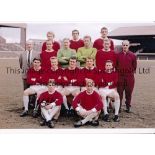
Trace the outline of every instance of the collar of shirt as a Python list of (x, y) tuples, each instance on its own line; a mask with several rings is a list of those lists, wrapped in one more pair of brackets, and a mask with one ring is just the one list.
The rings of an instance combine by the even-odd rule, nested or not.
[(50, 69), (53, 71), (55, 71), (59, 69), (58, 66), (56, 69), (52, 68)]
[(122, 54), (126, 55), (129, 54), (129, 51), (126, 52), (122, 51)]
[(103, 47), (102, 51), (105, 52), (111, 52), (111, 49), (110, 48), (106, 51)]
[(106, 73), (111, 73), (115, 70), (112, 69), (110, 70), (105, 70)]
[(93, 70), (95, 67), (94, 66), (90, 68), (89, 68), (86, 66), (85, 68), (89, 70)]
[(90, 93), (87, 92), (87, 89), (86, 92), (87, 95), (92, 95), (94, 92), (94, 90)]
[(74, 70), (78, 67), (76, 67), (73, 69), (71, 69), (69, 66), (68, 68), (69, 70)]
[(71, 40), (75, 42), (77, 42), (81, 39), (75, 40), (72, 38)]

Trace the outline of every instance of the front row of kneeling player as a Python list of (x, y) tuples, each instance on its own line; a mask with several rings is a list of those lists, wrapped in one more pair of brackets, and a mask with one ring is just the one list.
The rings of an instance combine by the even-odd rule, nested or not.
[[(78, 127), (88, 123), (94, 126), (95, 126), (99, 125), (98, 118), (101, 111), (103, 108), (104, 113), (103, 120), (105, 121), (109, 121), (108, 106), (107, 97), (114, 99), (114, 105), (115, 115), (113, 119), (115, 122), (119, 121), (118, 113), (119, 111), (120, 103), (119, 96), (116, 89), (117, 78), (117, 74), (113, 71), (112, 61), (107, 61), (105, 65), (106, 69), (104, 73), (102, 72), (100, 73), (97, 82), (98, 80), (98, 88), (100, 89), (94, 89), (94, 81), (90, 79), (86, 79), (86, 90), (84, 90), (73, 98), (72, 106), (77, 113), (82, 119), (74, 124), (75, 127)], [(47, 124), (50, 128), (54, 127), (52, 120), (55, 119), (57, 120), (60, 113), (61, 105), (64, 101), (65, 96), (66, 94), (62, 96), (59, 92), (61, 90), (57, 90), (57, 86), (55, 85), (58, 81), (53, 80), (49, 80), (48, 83), (48, 87), (41, 85), (36, 85), (38, 84), (30, 86), (31, 87), (24, 91), (24, 95), (23, 99), (25, 108), (25, 111), (20, 115), (23, 116), (27, 115), (28, 111), (28, 97), (30, 94), (34, 94), (35, 92), (39, 92), (39, 90), (46, 90), (45, 92), (40, 95), (37, 99), (39, 106), (40, 107), (42, 116), (45, 119), (41, 122), (41, 126)], [(36, 65), (36, 70), (40, 69), (41, 68), (37, 68), (37, 63), (35, 63)], [(45, 89), (41, 87), (45, 87), (47, 89)]]
[[(75, 110), (77, 114), (81, 118), (78, 122), (74, 123), (75, 128), (76, 127), (79, 127), (85, 125), (85, 124), (89, 124), (93, 126), (97, 126), (100, 124), (99, 123), (98, 119), (102, 109), (104, 108), (104, 112), (107, 111), (106, 107), (107, 109), (107, 105), (105, 106), (103, 104), (101, 97), (93, 88), (94, 88), (94, 82), (90, 79), (89, 78), (86, 82), (86, 90), (82, 92), (79, 93), (73, 100), (72, 105)], [(56, 86), (55, 82), (51, 80), (48, 84), (48, 91), (45, 92), (41, 94), (38, 100), (38, 104), (39, 104), (41, 110), (41, 114), (43, 119), (40, 123), (41, 126), (46, 125), (51, 128), (55, 127), (54, 126), (53, 120), (58, 120), (59, 114), (60, 116), (61, 105), (63, 102), (63, 98), (61, 94), (56, 90)], [(113, 119), (115, 122), (119, 121), (118, 115), (119, 105), (115, 106), (117, 102), (115, 104), (114, 102), (115, 110), (115, 115)], [(104, 119), (108, 119), (107, 114), (104, 117)], [(112, 98), (114, 93), (114, 92), (112, 92), (111, 95)]]

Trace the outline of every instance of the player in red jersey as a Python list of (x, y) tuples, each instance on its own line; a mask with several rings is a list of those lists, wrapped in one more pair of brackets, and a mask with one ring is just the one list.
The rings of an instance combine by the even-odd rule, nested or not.
[(56, 57), (57, 56), (57, 52), (55, 50), (54, 52), (52, 41), (47, 41), (46, 43), (47, 49), (43, 52), (40, 54), (40, 56), (42, 63), (42, 68), (46, 70), (51, 68), (51, 65), (50, 58), (54, 56)]
[(118, 54), (117, 63), (117, 69), (119, 74), (118, 85), (118, 92), (120, 96), (120, 101), (122, 106), (123, 93), (125, 90), (125, 94), (126, 102), (125, 100), (126, 108), (126, 112), (128, 113), (130, 112), (131, 104), (132, 93), (133, 91), (135, 81), (134, 76), (135, 70), (136, 72), (137, 64), (137, 60), (135, 54), (129, 50), (130, 44), (131, 43), (127, 40), (124, 40), (122, 43), (122, 45), (123, 51)]
[(100, 50), (97, 51), (96, 58), (96, 66), (99, 70), (103, 70), (104, 72), (105, 68), (105, 64), (107, 60), (109, 60), (113, 61), (113, 66), (115, 69), (117, 56), (116, 53), (112, 50), (110, 49), (111, 43), (110, 45), (110, 41), (109, 39), (105, 39), (104, 42), (104, 48)]
[[(86, 65), (82, 70), (81, 68), (82, 80), (82, 84), (81, 91), (87, 90), (86, 89), (85, 85), (86, 87), (86, 80), (88, 79), (92, 79), (94, 82), (96, 87), (97, 83), (97, 78), (98, 70), (94, 65), (95, 62), (93, 57), (87, 57), (86, 60)], [(97, 89), (98, 88), (94, 87), (95, 91), (97, 91)]]
[[(47, 41), (51, 41), (53, 46), (52, 45), (53, 50), (57, 52), (60, 48), (60, 44), (56, 41), (54, 41), (55, 34), (54, 33), (49, 31), (48, 33), (47, 31)], [(44, 42), (42, 46), (42, 52), (43, 52), (47, 49), (46, 44), (46, 42)]]
[(41, 67), (41, 60), (37, 58), (34, 58), (33, 61), (33, 67), (28, 70), (27, 75), (27, 82), (29, 86), (30, 84), (30, 87), (25, 90), (24, 89), (23, 98), (24, 110), (21, 114), (20, 116), (23, 117), (27, 115), (28, 115), (28, 110), (29, 96), (35, 94), (40, 91), (40, 90), (45, 89), (46, 86), (41, 85), (43, 84), (43, 81), (42, 80), (44, 72), (42, 68)]
[[(55, 81), (56, 85), (57, 83), (56, 90), (59, 92), (63, 95), (63, 103), (65, 107), (65, 109), (69, 110), (69, 108), (67, 104), (67, 99), (63, 92), (64, 78), (63, 80), (64, 73), (63, 69), (58, 66), (58, 61), (57, 57), (52, 57), (50, 58), (51, 64), (51, 68), (47, 70), (46, 71), (43, 77), (43, 82), (46, 86), (47, 84), (50, 79)], [(44, 90), (43, 88), (39, 93), (38, 91), (37, 98), (39, 98), (40, 94), (46, 91), (47, 91), (47, 86)]]
[(101, 110), (103, 108), (103, 104), (101, 98), (97, 92), (93, 90), (94, 84), (93, 80), (87, 80), (86, 85), (86, 87), (87, 89), (79, 94), (80, 95), (76, 96), (72, 103), (73, 107), (76, 111), (78, 115), (82, 117), (82, 120), (79, 121), (74, 124), (74, 127), (79, 127), (85, 125), (87, 122), (94, 126), (98, 126), (99, 124), (98, 118)]
[(54, 81), (50, 80), (49, 79), (48, 86), (48, 91), (45, 92), (41, 94), (39, 98), (38, 103), (40, 105), (41, 109), (41, 113), (44, 119), (40, 124), (42, 126), (47, 124), (47, 125), (49, 128), (53, 128), (54, 126), (54, 124), (52, 120), (53, 119), (57, 120), (59, 116), (62, 103), (63, 103), (63, 99), (61, 94), (60, 93), (56, 91), (56, 86)]
[(119, 95), (117, 91), (118, 74), (114, 71), (113, 66), (113, 62), (111, 60), (107, 60), (105, 66), (105, 72), (101, 72), (99, 75), (99, 81), (100, 79), (99, 86), (99, 94), (101, 95), (103, 103), (104, 103), (104, 109), (103, 107), (104, 113), (103, 120), (105, 121), (109, 121), (109, 115), (107, 110), (108, 106), (107, 96), (108, 97), (109, 97), (113, 99), (114, 99), (114, 103), (115, 115), (113, 119), (116, 123), (117, 122), (119, 121), (119, 117), (118, 115), (120, 106), (120, 102)]
[[(98, 39), (94, 41), (93, 47), (97, 49), (98, 50), (100, 50), (104, 48), (104, 39), (105, 39), (109, 38), (107, 37), (108, 33), (108, 29), (106, 27), (102, 27), (104, 28), (101, 28), (101, 38)], [(110, 40), (110, 49), (113, 50), (114, 50), (114, 44), (112, 40)]]
[(78, 48), (85, 46), (84, 45), (84, 41), (81, 39), (79, 39), (79, 31), (77, 30), (73, 30), (72, 33), (72, 39), (70, 41), (70, 47), (71, 49), (75, 49), (77, 52)]
[[(67, 96), (72, 95), (74, 97), (76, 97), (80, 92), (80, 86), (82, 82), (82, 76), (81, 71), (77, 66), (77, 58), (75, 57), (71, 57), (69, 60), (69, 67), (64, 70), (64, 74), (63, 79), (64, 77), (64, 84), (63, 95)], [(72, 106), (70, 106), (70, 108), (68, 112), (71, 115), (75, 114), (74, 113)], [(65, 101), (64, 99), (65, 104), (67, 104), (67, 100)]]

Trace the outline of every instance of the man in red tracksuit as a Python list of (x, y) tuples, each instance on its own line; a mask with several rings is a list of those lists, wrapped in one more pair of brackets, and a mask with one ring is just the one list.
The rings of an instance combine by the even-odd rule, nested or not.
[(75, 98), (73, 101), (72, 105), (73, 107), (76, 111), (78, 115), (82, 117), (83, 119), (79, 121), (74, 124), (74, 127), (79, 127), (84, 125), (88, 122), (89, 124), (90, 122), (92, 126), (98, 126), (99, 124), (98, 118), (101, 110), (103, 108), (103, 104), (101, 98), (97, 92), (93, 90), (94, 84), (93, 80), (88, 79), (86, 83), (86, 90), (82, 92), (77, 96)]
[(135, 81), (134, 76), (135, 70), (136, 72), (137, 65), (137, 61), (136, 57), (129, 49), (130, 44), (128, 40), (124, 40), (122, 43), (122, 45), (123, 51), (118, 54), (117, 61), (117, 69), (119, 74), (118, 83), (118, 92), (120, 96), (120, 104), (122, 104), (123, 94), (124, 90), (125, 91), (125, 95), (126, 101), (125, 100), (126, 108), (126, 112), (130, 113), (131, 102), (132, 94), (134, 86)]
[[(53, 50), (57, 52), (60, 48), (60, 44), (56, 41), (54, 41), (55, 34), (54, 33), (49, 31), (48, 33), (47, 31), (47, 41), (51, 41), (52, 42), (52, 46)], [(46, 44), (46, 42), (44, 42), (42, 46), (42, 52), (43, 52), (47, 49)]]
[(77, 30), (73, 30), (72, 33), (72, 39), (70, 41), (70, 47), (71, 49), (75, 49), (77, 52), (78, 48), (85, 46), (84, 45), (84, 41), (81, 39), (79, 39), (79, 31)]
[[(109, 38), (107, 37), (108, 33), (108, 29), (106, 27), (102, 27), (104, 28), (101, 28), (101, 38), (98, 39), (94, 41), (93, 47), (97, 49), (98, 50), (100, 50), (104, 48), (104, 40)], [(114, 50), (114, 44), (112, 40), (110, 40), (110, 49), (113, 50)]]
[(112, 49), (111, 51), (110, 46), (111, 44), (109, 39), (105, 39), (104, 42), (104, 48), (97, 51), (96, 58), (96, 67), (100, 70), (104, 71), (105, 69), (105, 64), (107, 60), (111, 60), (113, 62), (113, 66), (115, 69), (116, 63), (116, 54)]

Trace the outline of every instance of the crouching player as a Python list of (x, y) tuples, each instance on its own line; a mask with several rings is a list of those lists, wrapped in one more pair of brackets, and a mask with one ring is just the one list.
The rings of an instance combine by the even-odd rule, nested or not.
[(41, 94), (38, 100), (38, 104), (40, 105), (42, 117), (45, 119), (41, 122), (40, 123), (41, 126), (47, 125), (49, 128), (53, 128), (54, 127), (54, 123), (52, 121), (53, 119), (57, 120), (59, 116), (61, 108), (61, 104), (63, 103), (63, 99), (62, 95), (58, 92), (56, 90), (56, 86), (55, 81), (51, 80), (49, 80), (48, 85), (48, 91), (45, 92)]
[(94, 84), (93, 80), (89, 79), (86, 82), (86, 90), (77, 95), (74, 99), (72, 105), (73, 107), (76, 111), (78, 115), (82, 117), (82, 120), (79, 121), (74, 124), (74, 127), (79, 127), (84, 125), (88, 122), (89, 123), (93, 126), (98, 126), (99, 124), (98, 118), (102, 108), (103, 108), (103, 104), (101, 98), (97, 92), (95, 91), (94, 90)]
[(101, 95), (103, 103), (104, 103), (104, 109), (103, 107), (104, 113), (103, 120), (107, 122), (111, 121), (109, 120), (109, 116), (107, 108), (108, 108), (108, 104), (107, 97), (109, 97), (113, 99), (114, 99), (114, 105), (115, 115), (113, 119), (116, 122), (120, 121), (119, 120), (118, 114), (119, 112), (120, 104), (120, 100), (119, 95), (117, 91), (118, 74), (113, 70), (113, 62), (111, 60), (107, 60), (105, 64), (105, 70), (104, 74), (102, 71), (99, 75), (100, 76), (99, 80), (100, 78), (99, 89), (99, 94)]

